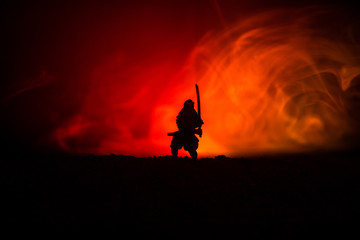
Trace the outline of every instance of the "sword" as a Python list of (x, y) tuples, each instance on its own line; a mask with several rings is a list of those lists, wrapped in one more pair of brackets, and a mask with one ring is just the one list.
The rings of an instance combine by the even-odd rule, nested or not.
[[(196, 88), (197, 100), (198, 110), (198, 114), (200, 121), (201, 119), (201, 112), (200, 103), (200, 99), (199, 88), (197, 84), (195, 84)], [(199, 136), (202, 137), (202, 133), (201, 124), (198, 130), (199, 130)]]

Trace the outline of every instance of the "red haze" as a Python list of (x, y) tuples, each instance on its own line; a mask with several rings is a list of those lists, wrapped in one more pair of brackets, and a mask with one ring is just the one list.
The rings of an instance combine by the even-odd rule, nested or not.
[[(11, 125), (8, 135), (20, 139), (26, 131), (29, 137), (26, 141), (37, 140), (32, 144), (45, 148), (59, 148), (63, 151), (74, 154), (129, 154), (137, 156), (168, 155), (171, 138), (165, 134), (176, 130), (175, 118), (187, 98), (195, 99), (195, 82), (199, 85), (202, 97), (203, 119), (205, 123), (199, 149), (200, 156), (224, 154), (230, 156), (270, 152), (295, 152), (322, 149), (345, 149), (358, 132), (359, 118), (357, 111), (359, 95), (359, 49), (358, 34), (347, 19), (339, 13), (322, 9), (290, 9), (266, 10), (261, 13), (234, 14), (234, 7), (226, 10), (233, 13), (232, 18), (228, 18), (221, 2), (212, 5), (208, 0), (197, 4), (160, 3), (154, 4), (106, 4), (98, 6), (87, 5), (51, 7), (36, 6), (27, 11), (23, 11), (6, 32), (17, 40), (10, 46), (12, 70), (9, 75), (13, 83), (5, 85), (12, 91), (3, 98), (7, 105), (9, 120), (2, 125)], [(16, 71), (15, 63), (27, 71)], [(17, 39), (28, 39), (24, 43)], [(18, 59), (24, 59), (22, 64)]]
[[(289, 152), (322, 149), (343, 148), (342, 138), (353, 130), (350, 113), (346, 111), (345, 97), (353, 79), (360, 74), (358, 46), (334, 34), (337, 30), (323, 30), (323, 25), (317, 26), (317, 21), (329, 20), (334, 21), (333, 13), (322, 10), (307, 9), (305, 10), (282, 10), (266, 12), (240, 20), (222, 31), (211, 33), (196, 46), (183, 68), (179, 70), (179, 63), (174, 61), (180, 53), (175, 50), (170, 54), (163, 50), (156, 56), (145, 59), (138, 59), (134, 65), (126, 66), (126, 56), (119, 53), (94, 69), (91, 76), (89, 91), (81, 111), (55, 132), (59, 142), (65, 150), (78, 153), (97, 153), (101, 154), (116, 153), (139, 155), (168, 154), (170, 140), (165, 133), (176, 130), (175, 118), (185, 99), (195, 98), (194, 83), (199, 83), (203, 94), (204, 129), (205, 133), (198, 151), (204, 155), (224, 154), (233, 155), (266, 152)], [(144, 33), (144, 38), (161, 35), (168, 36), (167, 31)]]

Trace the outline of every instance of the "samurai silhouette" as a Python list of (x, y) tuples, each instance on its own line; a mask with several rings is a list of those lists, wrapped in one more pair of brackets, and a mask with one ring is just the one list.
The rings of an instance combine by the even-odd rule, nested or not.
[(168, 133), (168, 135), (173, 137), (170, 147), (171, 147), (171, 152), (174, 157), (177, 157), (178, 153), (178, 150), (184, 147), (184, 150), (188, 151), (193, 160), (197, 160), (197, 151), (199, 139), (194, 135), (196, 134), (202, 137), (202, 131), (201, 127), (204, 123), (200, 116), (200, 106), (198, 86), (196, 85), (197, 94), (198, 98), (198, 108), (199, 114), (195, 111), (194, 107), (194, 103), (190, 98), (184, 102), (184, 106), (179, 113), (176, 119), (176, 123), (179, 131), (172, 133)]

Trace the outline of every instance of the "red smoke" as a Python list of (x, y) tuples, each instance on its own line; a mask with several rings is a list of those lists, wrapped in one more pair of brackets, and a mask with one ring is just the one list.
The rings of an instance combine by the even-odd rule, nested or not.
[[(345, 147), (344, 138), (356, 130), (356, 118), (353, 114), (354, 108), (354, 95), (357, 99), (359, 93), (355, 79), (360, 73), (359, 45), (352, 36), (352, 28), (341, 23), (333, 12), (318, 9), (284, 10), (266, 12), (241, 19), (222, 30), (208, 33), (194, 48), (180, 69), (184, 46), (180, 43), (154, 56), (128, 63), (127, 56), (121, 53), (115, 53), (105, 61), (92, 68), (85, 99), (79, 112), (53, 132), (61, 148), (70, 153), (121, 154), (129, 154), (137, 156), (165, 155), (170, 153), (168, 132), (176, 131), (175, 119), (185, 100), (189, 98), (196, 99), (194, 83), (199, 85), (201, 94), (203, 119), (205, 123), (199, 149), (200, 156), (224, 154), (230, 156), (255, 153), (274, 152), (295, 152), (322, 149), (341, 149)], [(156, 34), (165, 37), (166, 33), (148, 31), (142, 37)]]

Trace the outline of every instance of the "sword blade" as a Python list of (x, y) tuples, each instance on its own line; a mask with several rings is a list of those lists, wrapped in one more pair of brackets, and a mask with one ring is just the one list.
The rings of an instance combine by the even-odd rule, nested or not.
[[(200, 99), (199, 88), (197, 84), (195, 84), (196, 88), (197, 98), (198, 110), (198, 114), (200, 121), (201, 119), (201, 112), (200, 103)], [(202, 135), (201, 124), (199, 128), (200, 132), (199, 136), (202, 137)]]
[(197, 84), (195, 84), (196, 88), (197, 100), (198, 110), (198, 114), (201, 119), (201, 113), (200, 102), (200, 98), (199, 89)]

